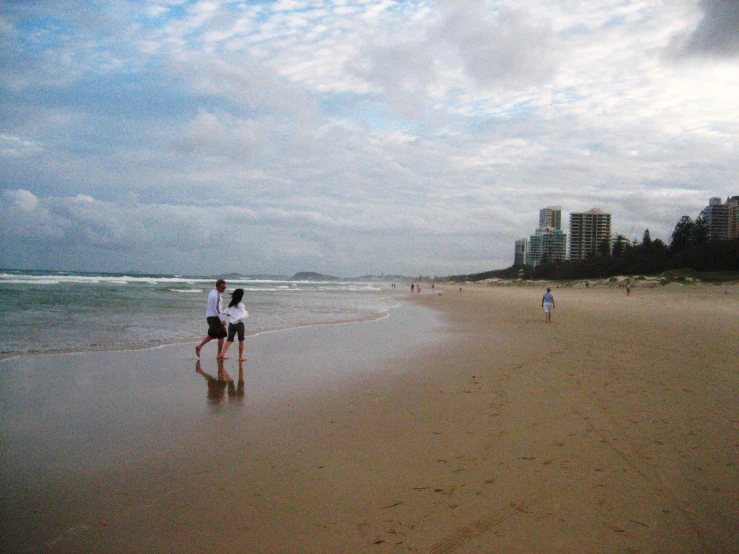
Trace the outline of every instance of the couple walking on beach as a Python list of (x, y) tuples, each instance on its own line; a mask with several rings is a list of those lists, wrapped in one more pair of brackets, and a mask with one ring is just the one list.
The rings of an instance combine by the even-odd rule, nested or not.
[[(245, 337), (245, 323), (248, 313), (243, 302), (244, 289), (238, 288), (231, 293), (231, 301), (226, 309), (221, 310), (221, 294), (225, 291), (227, 286), (224, 279), (217, 279), (215, 288), (211, 290), (208, 296), (206, 312), (206, 318), (208, 325), (208, 333), (195, 349), (196, 354), (199, 359), (202, 347), (213, 339), (218, 340), (218, 348), (217, 359), (222, 360), (228, 359), (225, 355), (237, 335), (239, 342), (239, 361), (246, 361), (243, 354)], [(224, 337), (226, 341), (224, 347)], [(225, 327), (228, 322), (228, 328)]]

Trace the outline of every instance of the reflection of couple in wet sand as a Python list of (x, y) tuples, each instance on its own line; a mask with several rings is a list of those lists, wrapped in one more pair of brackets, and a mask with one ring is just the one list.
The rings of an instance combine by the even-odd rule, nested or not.
[[(215, 288), (210, 291), (207, 302), (206, 317), (208, 324), (208, 333), (195, 349), (197, 357), (199, 358), (202, 347), (213, 339), (218, 340), (218, 348), (217, 359), (221, 360), (228, 359), (225, 355), (237, 335), (239, 343), (239, 361), (245, 361), (243, 352), (245, 337), (245, 323), (248, 313), (243, 302), (244, 290), (240, 288), (231, 293), (232, 298), (226, 310), (221, 310), (221, 299), (220, 294), (226, 290), (226, 281), (220, 278), (216, 283)], [(228, 323), (228, 329), (226, 332), (226, 323)], [(224, 337), (226, 342), (224, 347)]]
[(239, 373), (236, 387), (233, 380), (225, 369), (223, 360), (218, 360), (218, 373), (216, 377), (204, 372), (201, 367), (201, 363), (199, 359), (195, 366), (195, 371), (204, 377), (207, 382), (208, 390), (207, 397), (215, 403), (220, 403), (224, 397), (227, 390), (229, 399), (238, 401), (243, 399), (245, 395), (244, 376), (243, 362), (239, 362)]

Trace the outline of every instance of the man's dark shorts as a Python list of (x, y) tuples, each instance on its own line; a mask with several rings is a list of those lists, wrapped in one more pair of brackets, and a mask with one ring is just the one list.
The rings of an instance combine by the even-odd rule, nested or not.
[(214, 339), (221, 339), (227, 336), (226, 330), (218, 317), (207, 317), (208, 327), (208, 336)]
[(245, 326), (243, 320), (235, 324), (229, 322), (228, 329), (228, 335), (227, 342), (233, 342), (236, 334), (238, 334), (238, 340), (242, 343), (245, 339)]

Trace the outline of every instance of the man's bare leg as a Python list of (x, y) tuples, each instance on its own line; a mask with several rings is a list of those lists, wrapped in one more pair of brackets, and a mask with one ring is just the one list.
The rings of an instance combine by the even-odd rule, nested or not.
[(200, 357), (200, 352), (203, 346), (207, 343), (213, 339), (209, 336), (206, 336), (199, 345), (195, 347), (195, 351), (198, 358)]

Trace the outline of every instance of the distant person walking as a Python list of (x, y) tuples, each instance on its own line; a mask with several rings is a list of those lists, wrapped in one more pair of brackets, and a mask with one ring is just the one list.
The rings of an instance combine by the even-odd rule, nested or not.
[(226, 289), (226, 282), (222, 279), (218, 279), (215, 284), (215, 288), (211, 290), (208, 296), (206, 312), (206, 318), (208, 325), (208, 333), (201, 342), (195, 349), (196, 355), (200, 358), (200, 353), (203, 346), (212, 340), (217, 338), (218, 344), (218, 355), (220, 355), (223, 347), (223, 342), (227, 334), (225, 326), (225, 319), (221, 312), (221, 295)]
[(544, 308), (545, 318), (546, 323), (551, 323), (551, 312), (555, 307), (554, 298), (551, 292), (551, 288), (548, 286), (542, 298), (542, 307)]
[(239, 345), (239, 361), (246, 361), (243, 355), (245, 336), (245, 321), (248, 317), (248, 313), (242, 300), (244, 293), (244, 289), (238, 288), (231, 294), (232, 298), (228, 306), (224, 312), (228, 319), (228, 332), (225, 345), (217, 358), (221, 360), (227, 359), (226, 354), (236, 335), (238, 335)]

